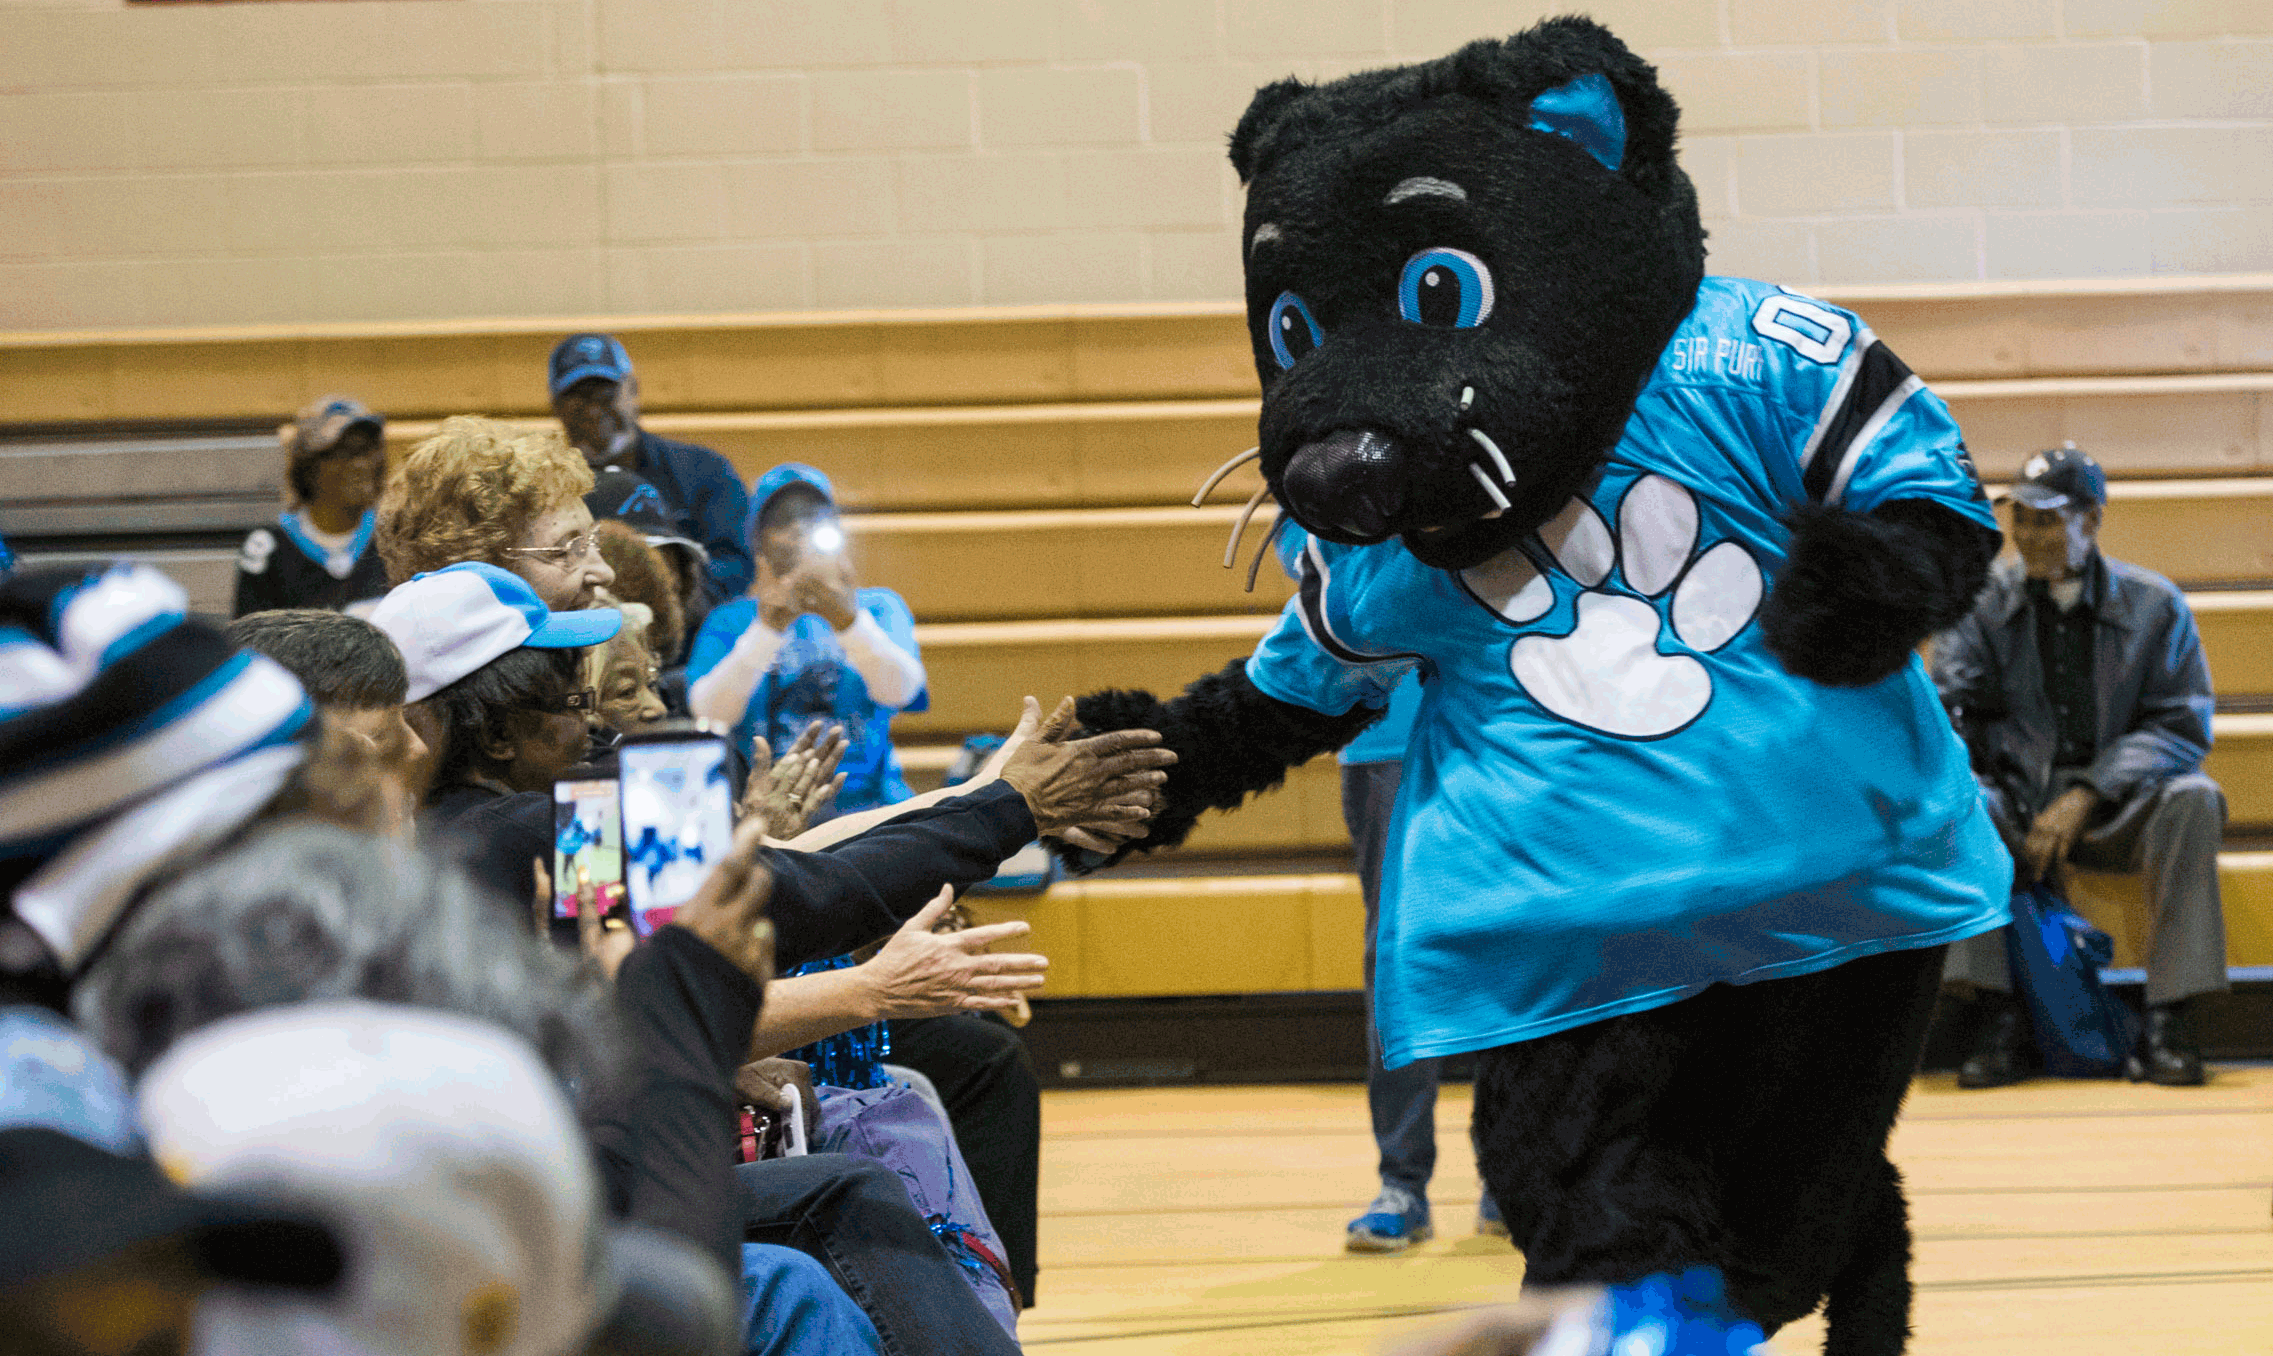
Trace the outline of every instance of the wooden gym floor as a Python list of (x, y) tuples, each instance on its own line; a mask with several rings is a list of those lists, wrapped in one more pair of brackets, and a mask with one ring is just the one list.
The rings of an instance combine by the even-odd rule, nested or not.
[[(1375, 1190), (1363, 1089), (1352, 1084), (1054, 1091), (1044, 1094), (1040, 1302), (1020, 1328), (1028, 1350), (1099, 1356), (1282, 1356), (1371, 1351), (1441, 1321), (1434, 1311), (1504, 1298), (1520, 1283), (1521, 1264), (1506, 1244), (1472, 1235), (1477, 1186), (1466, 1138), (1468, 1088), (1446, 1086), (1438, 1110), (1440, 1161), (1432, 1198), (1440, 1237), (1402, 1257), (1354, 1257), (1341, 1252), (1342, 1229)], [(1908, 1179), (1918, 1243), (1915, 1356), (2036, 1352), (2075, 1356), (2202, 1356), (2273, 1352), (2273, 1066), (2223, 1066), (2203, 1090), (2045, 1080), (1991, 1092), (1959, 1092), (1946, 1074), (1919, 1080), (1895, 1137), (1895, 1157)], [(1805, 1319), (1773, 1342), (1785, 1354), (1820, 1350), (1820, 1321)]]

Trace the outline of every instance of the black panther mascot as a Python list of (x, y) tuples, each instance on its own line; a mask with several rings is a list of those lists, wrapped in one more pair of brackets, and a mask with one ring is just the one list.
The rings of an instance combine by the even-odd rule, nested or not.
[(1948, 410), (1852, 313), (1763, 283), (1703, 276), (1703, 229), (1674, 150), (1676, 109), (1648, 66), (1591, 21), (1560, 19), (1420, 65), (1261, 89), (1234, 132), (1230, 154), (1249, 191), (1243, 233), (1250, 332), (1263, 389), (1258, 468), (1299, 538), (1298, 595), (1256, 652), (1166, 702), (1127, 690), (1091, 694), (1078, 709), (1088, 729), (1157, 727), (1180, 756), (1147, 847), (1175, 844), (1205, 809), (1228, 809), (1363, 729), (1404, 674), (1419, 670), (1423, 694), (1384, 870), (1376, 1017), (1388, 1062), (1477, 1051), (1477, 1157), (1536, 1283), (1620, 1281), (1702, 1265), (1720, 1269), (1737, 1312), (1772, 1331), (1827, 1302), (1831, 1353), (1899, 1353), (1909, 1330), (1909, 1225), (1886, 1140), (1916, 1061), (1944, 944), (2003, 924), (2011, 869), (1913, 647), (1964, 614), (2000, 541)]

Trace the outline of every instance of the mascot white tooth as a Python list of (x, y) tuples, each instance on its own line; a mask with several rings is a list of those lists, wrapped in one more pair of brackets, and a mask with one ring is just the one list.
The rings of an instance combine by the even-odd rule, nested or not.
[(1377, 1018), (1387, 1062), (1476, 1051), (1478, 1160), (1536, 1283), (1623, 1281), (1702, 1265), (1720, 1269), (1734, 1313), (1772, 1330), (1828, 1302), (1829, 1352), (1870, 1356), (1904, 1349), (1910, 1300), (1907, 1209), (1884, 1146), (1918, 1054), (1945, 943), (2004, 924), (2012, 870), (1913, 647), (1967, 609), (1999, 544), (1995, 524), (1949, 412), (1854, 314), (1764, 283), (1703, 275), (1703, 230), (1674, 150), (1676, 110), (1649, 68), (1595, 23), (1563, 18), (1429, 63), (1259, 91), (1231, 142), (1248, 193), (1244, 245), (1250, 331), (1263, 388), (1259, 466), (1270, 491), (1302, 530), (1298, 596), (1255, 653), (1163, 704), (1144, 692), (1092, 693), (1079, 707), (1088, 729), (1157, 727), (1180, 756), (1148, 848), (1177, 843), (1206, 809), (1227, 809), (1362, 730), (1409, 670), (1424, 683), (1383, 881)]

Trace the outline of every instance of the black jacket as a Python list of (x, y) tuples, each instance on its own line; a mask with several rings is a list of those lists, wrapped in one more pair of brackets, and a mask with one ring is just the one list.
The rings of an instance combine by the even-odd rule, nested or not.
[[(702, 544), (709, 556), (708, 576), (716, 601), (742, 596), (754, 581), (755, 564), (748, 538), (748, 489), (731, 464), (715, 450), (660, 437), (641, 429), (637, 441), (637, 465), (626, 466), (652, 483), (664, 498), (669, 512), (685, 536)], [(688, 627), (690, 636), (697, 622), (691, 618)]]

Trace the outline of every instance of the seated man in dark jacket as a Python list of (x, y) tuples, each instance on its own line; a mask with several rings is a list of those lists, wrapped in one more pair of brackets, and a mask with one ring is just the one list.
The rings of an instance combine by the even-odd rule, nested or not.
[(755, 565), (744, 531), (748, 510), (748, 489), (726, 458), (708, 448), (659, 437), (640, 428), (639, 387), (624, 347), (611, 336), (589, 333), (569, 336), (555, 347), (548, 366), (552, 406), (569, 441), (585, 456), (595, 473), (615, 468), (641, 476), (661, 494), (665, 513), (680, 535), (699, 544), (707, 554), (705, 581), (709, 593), (705, 606), (742, 595), (753, 582)]
[[(2195, 995), (2227, 988), (2217, 857), (2225, 816), (2224, 796), (2200, 770), (2210, 745), (2213, 700), (2208, 669), (2187, 600), (2170, 581), (2097, 551), (2107, 486), (2100, 466), (2072, 446), (2034, 456), (2012, 492), (2012, 538), (2021, 560), (2000, 562), (1971, 614), (1935, 642), (1934, 677), (1968, 742), (1992, 812), (2015, 858), (2018, 885), (2044, 879), (2065, 861), (2095, 870), (2144, 871), (2156, 928), (2147, 980), (2147, 1019), (2132, 1076), (2171, 1086), (2204, 1082), (2202, 1060), (2182, 1028), (2183, 1005)], [(2029, 1063), (2027, 1021), (2012, 997), (2002, 931), (1952, 945), (1945, 977), (1975, 985), (1994, 1007), (1979, 1046), (1960, 1071), (1960, 1086), (1992, 1087), (2021, 1079)]]

